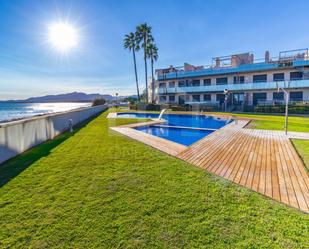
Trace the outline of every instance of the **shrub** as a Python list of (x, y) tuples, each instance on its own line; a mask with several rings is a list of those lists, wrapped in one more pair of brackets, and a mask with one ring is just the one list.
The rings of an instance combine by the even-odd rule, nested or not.
[(98, 99), (94, 99), (92, 103), (92, 106), (96, 106), (103, 105), (107, 102), (106, 101), (104, 98), (96, 98)]
[[(285, 106), (283, 105), (279, 105), (281, 106), (258, 106), (254, 107), (254, 112), (261, 113), (284, 113), (285, 111)], [(289, 113), (298, 114), (309, 114), (309, 106), (305, 105), (300, 106), (294, 105), (289, 105)]]

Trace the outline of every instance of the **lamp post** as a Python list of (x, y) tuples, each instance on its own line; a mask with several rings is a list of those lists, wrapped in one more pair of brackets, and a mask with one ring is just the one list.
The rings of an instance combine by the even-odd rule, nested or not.
[(116, 99), (116, 110), (118, 107), (118, 93), (115, 93)]
[(285, 130), (285, 134), (287, 135), (288, 127), (288, 110), (289, 96), (288, 91), (287, 91), (282, 87), (279, 86), (278, 82), (276, 83), (277, 87), (277, 91), (279, 94), (280, 90), (280, 89), (284, 92), (285, 96), (285, 127), (284, 125)]
[(226, 113), (227, 110), (227, 105), (228, 91), (227, 89), (224, 89), (225, 99), (224, 100), (224, 104), (225, 108), (224, 109)]

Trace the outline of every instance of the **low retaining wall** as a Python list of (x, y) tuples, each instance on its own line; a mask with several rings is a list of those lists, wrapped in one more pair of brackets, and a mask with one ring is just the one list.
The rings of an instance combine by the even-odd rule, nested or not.
[(46, 115), (10, 122), (0, 125), (0, 163), (1, 163), (33, 147), (47, 140), (53, 139), (56, 136), (69, 129), (71, 118), (74, 126), (75, 125), (107, 109), (107, 106), (97, 106), (95, 107), (91, 107), (68, 111), (60, 113)]

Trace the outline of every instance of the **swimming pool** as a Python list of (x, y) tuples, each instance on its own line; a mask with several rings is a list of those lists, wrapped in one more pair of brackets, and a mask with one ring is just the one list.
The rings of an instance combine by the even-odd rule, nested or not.
[[(193, 128), (203, 128), (218, 129), (222, 127), (231, 121), (232, 120), (223, 119), (211, 116), (203, 115), (199, 115), (179, 114), (165, 114), (161, 117), (166, 121), (165, 125), (172, 126), (190, 127)], [(160, 114), (150, 113), (119, 113), (118, 112), (117, 117), (132, 118), (158, 118)]]
[(149, 134), (163, 138), (186, 146), (189, 146), (194, 143), (213, 132), (214, 131), (206, 130), (193, 129), (179, 128), (171, 127), (151, 126), (142, 126), (140, 127), (136, 127), (135, 129), (146, 133)]
[[(208, 135), (232, 121), (231, 119), (224, 119), (216, 117), (204, 115), (180, 114), (165, 114), (161, 117), (166, 121), (162, 124), (135, 127), (136, 130), (141, 131), (145, 133), (163, 138), (186, 146), (189, 146), (194, 143)], [(117, 117), (130, 118), (149, 118), (153, 119), (159, 117), (159, 114), (153, 113), (117, 113)]]

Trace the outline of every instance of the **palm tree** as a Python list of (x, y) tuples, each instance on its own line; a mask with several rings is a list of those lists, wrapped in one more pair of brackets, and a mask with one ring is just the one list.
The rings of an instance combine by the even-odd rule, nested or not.
[(154, 103), (154, 89), (155, 91), (154, 84), (154, 61), (157, 61), (158, 57), (158, 48), (157, 48), (155, 43), (150, 43), (147, 48), (147, 57), (150, 58), (151, 64), (152, 80), (152, 100)]
[(145, 73), (145, 81), (146, 85), (147, 103), (148, 101), (148, 81), (147, 76), (148, 78), (147, 71), (147, 45), (151, 42), (152, 38), (151, 31), (151, 27), (146, 24), (148, 23), (145, 23), (138, 26), (137, 25), (136, 32), (136, 38), (139, 45), (142, 41), (142, 46), (144, 51), (144, 55)]
[(133, 56), (134, 64), (135, 75), (137, 91), (138, 101), (140, 101), (139, 87), (138, 83), (138, 79), (136, 63), (135, 51), (137, 51), (139, 50), (139, 46), (134, 33), (130, 32), (130, 34), (125, 35), (124, 42), (124, 48), (129, 50), (133, 52)]

